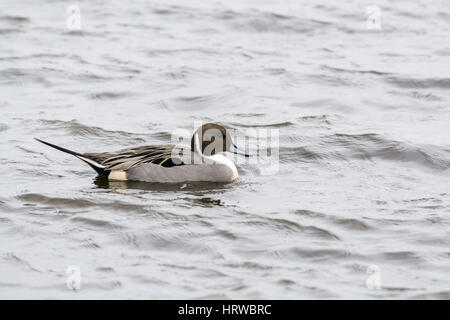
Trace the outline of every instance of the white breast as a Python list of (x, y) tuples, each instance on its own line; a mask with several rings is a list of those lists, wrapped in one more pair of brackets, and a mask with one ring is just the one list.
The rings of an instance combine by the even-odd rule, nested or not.
[(238, 177), (238, 172), (234, 162), (225, 156), (221, 154), (216, 154), (208, 158), (220, 164), (227, 166), (232, 173), (231, 177), (231, 181), (237, 179)]

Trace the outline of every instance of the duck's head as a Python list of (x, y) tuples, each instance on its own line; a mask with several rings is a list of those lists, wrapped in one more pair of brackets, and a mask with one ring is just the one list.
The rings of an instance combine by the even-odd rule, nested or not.
[(191, 140), (191, 150), (205, 156), (210, 156), (221, 153), (225, 152), (229, 152), (243, 155), (249, 158), (249, 154), (238, 149), (236, 145), (233, 142), (230, 134), (227, 129), (220, 125), (213, 123), (206, 123), (197, 129), (194, 133)]

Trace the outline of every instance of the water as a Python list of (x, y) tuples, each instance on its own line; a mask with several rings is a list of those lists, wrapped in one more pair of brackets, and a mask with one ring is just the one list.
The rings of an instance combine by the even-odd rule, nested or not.
[[(450, 10), (448, 1), (377, 2), (381, 15), (381, 30), (369, 30), (366, 25), (368, 0), (332, 4), (327, 1), (152, 1), (78, 1), (81, 12), (81, 31), (71, 31), (66, 28), (67, 3), (56, 1), (7, 1), (0, 3), (0, 177), (0, 298), (127, 298), (142, 299), (205, 298), (321, 299), (334, 298), (450, 298), (450, 128)], [(280, 167), (276, 175), (262, 175), (256, 164), (239, 165), (240, 180), (232, 184), (193, 184), (168, 186), (139, 183), (111, 183), (97, 178), (91, 168), (76, 159), (35, 142), (33, 136), (79, 151), (110, 151), (134, 145), (168, 143), (175, 128), (191, 130), (195, 121), (220, 122), (239, 131), (264, 128), (280, 129)], [(81, 289), (75, 292), (66, 288), (66, 269), (72, 264), (81, 267)], [(369, 290), (365, 281), (379, 274), (381, 289)], [(367, 274), (369, 267), (381, 273)]]

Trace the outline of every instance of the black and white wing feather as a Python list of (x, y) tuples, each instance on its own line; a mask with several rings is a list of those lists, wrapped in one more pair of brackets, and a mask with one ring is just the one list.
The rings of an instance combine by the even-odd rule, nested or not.
[(136, 147), (127, 149), (123, 149), (115, 152), (93, 153), (83, 153), (83, 154), (58, 146), (45, 141), (35, 138), (38, 141), (63, 152), (73, 155), (90, 165), (99, 175), (107, 175), (113, 170), (122, 170), (124, 171), (138, 166), (142, 164), (151, 163), (165, 167), (172, 167), (186, 164), (181, 159), (183, 158), (183, 154), (187, 155), (191, 153), (191, 150), (176, 147), (172, 145), (155, 145)]
[[(115, 152), (101, 153), (86, 153), (82, 155), (87, 158), (91, 159), (104, 166), (104, 170), (110, 171), (113, 170), (126, 170), (147, 163), (151, 163), (163, 166), (164, 167), (171, 167), (185, 164), (180, 159), (183, 149), (177, 149), (172, 145), (152, 145), (150, 146), (144, 146), (120, 150)], [(180, 158), (176, 156), (180, 154)]]

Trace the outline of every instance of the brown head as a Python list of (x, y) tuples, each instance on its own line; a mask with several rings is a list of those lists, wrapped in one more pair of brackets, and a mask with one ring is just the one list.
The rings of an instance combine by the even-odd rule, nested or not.
[(233, 142), (230, 134), (227, 129), (220, 125), (213, 123), (206, 123), (199, 128), (195, 131), (191, 140), (191, 151), (199, 153), (208, 156), (225, 152), (230, 152), (243, 155), (247, 157), (250, 155), (241, 151), (235, 146)]

